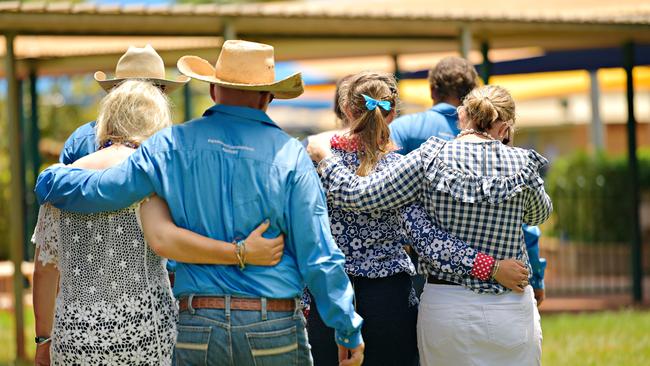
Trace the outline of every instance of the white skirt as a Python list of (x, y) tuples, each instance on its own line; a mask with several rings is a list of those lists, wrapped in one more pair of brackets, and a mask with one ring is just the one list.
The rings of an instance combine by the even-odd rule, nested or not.
[(421, 298), (417, 326), (417, 333), (420, 361), (421, 366), (512, 366), (541, 365), (541, 353), (542, 333), (539, 314), (534, 296), (532, 287), (528, 286), (523, 294), (510, 293), (501, 295), (477, 294), (461, 286), (426, 284)]

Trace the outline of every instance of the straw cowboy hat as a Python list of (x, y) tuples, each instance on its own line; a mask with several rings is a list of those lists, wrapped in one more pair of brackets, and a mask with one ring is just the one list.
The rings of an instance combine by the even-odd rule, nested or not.
[(114, 79), (108, 79), (104, 72), (98, 71), (94, 74), (94, 78), (100, 85), (107, 92), (121, 82), (128, 79), (141, 79), (148, 80), (160, 88), (166, 93), (169, 93), (181, 86), (189, 82), (190, 78), (182, 75), (178, 76), (176, 80), (170, 80), (165, 78), (165, 68), (163, 60), (158, 54), (149, 44), (142, 48), (130, 46), (123, 56), (119, 60), (116, 66)]
[(284, 79), (275, 81), (274, 49), (271, 45), (238, 40), (228, 40), (223, 45), (217, 61), (214, 67), (207, 61), (197, 56), (182, 56), (176, 64), (181, 73), (190, 77), (228, 88), (234, 89), (256, 91), (268, 91), (277, 99), (289, 99), (297, 97), (303, 93), (304, 88), (301, 73), (296, 73)]

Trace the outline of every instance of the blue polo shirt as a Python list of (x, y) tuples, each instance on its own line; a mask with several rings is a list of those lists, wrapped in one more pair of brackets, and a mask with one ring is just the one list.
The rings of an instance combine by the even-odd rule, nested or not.
[(448, 140), (454, 139), (460, 132), (458, 125), (458, 119), (456, 107), (446, 103), (438, 103), (428, 110), (423, 112), (402, 116), (393, 121), (389, 126), (392, 139), (399, 149), (397, 152), (404, 155), (420, 147), (420, 145), (433, 136)]
[(77, 128), (66, 141), (59, 157), (59, 162), (65, 164), (72, 164), (77, 160), (98, 150), (96, 139), (95, 127), (96, 122), (92, 121)]
[(99, 212), (121, 209), (154, 193), (166, 200), (175, 223), (179, 226), (209, 237), (230, 242), (244, 238), (264, 220), (270, 219), (269, 237), (285, 232), (285, 249), (281, 262), (274, 267), (248, 266), (242, 271), (236, 266), (177, 263), (174, 292), (177, 297), (191, 295), (229, 295), (249, 297), (298, 298), (306, 285), (313, 295), (325, 323), (336, 330), (336, 342), (350, 348), (360, 345), (362, 319), (354, 311), (353, 290), (344, 269), (345, 258), (331, 237), (325, 197), (319, 179), (308, 155), (300, 143), (280, 129), (262, 110), (215, 104), (201, 118), (162, 130), (147, 140), (124, 163), (105, 170), (87, 170), (62, 166), (48, 168), (40, 175), (35, 189), (40, 203), (48, 202), (61, 209), (83, 213)]

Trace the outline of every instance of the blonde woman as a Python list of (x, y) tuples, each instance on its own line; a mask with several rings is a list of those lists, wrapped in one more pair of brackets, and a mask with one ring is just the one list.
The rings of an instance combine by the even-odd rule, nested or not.
[[(211, 239), (177, 227), (172, 221), (165, 202), (154, 196), (142, 205), (136, 204), (118, 211), (93, 214), (80, 214), (58, 210), (50, 205), (42, 205), (33, 239), (36, 246), (34, 284), (34, 306), (38, 346), (36, 360), (37, 365), (63, 365), (81, 364), (102, 365), (170, 365), (176, 334), (177, 307), (171, 291), (163, 257), (189, 263), (238, 264), (239, 258), (234, 245)], [(171, 125), (171, 115), (167, 98), (159, 89), (147, 81), (129, 80), (116, 87), (102, 100), (96, 130), (100, 150), (77, 161), (72, 165), (92, 169), (102, 169), (118, 164), (127, 158), (141, 142), (156, 132)], [(284, 238), (265, 239), (261, 235), (269, 225), (264, 222), (245, 241), (246, 263), (261, 265), (275, 265), (280, 260)]]
[(538, 171), (548, 162), (534, 151), (507, 146), (502, 142), (511, 140), (515, 119), (515, 104), (509, 93), (499, 86), (485, 86), (470, 92), (459, 109), (461, 132), (455, 140), (447, 142), (434, 137), (387, 169), (366, 177), (360, 177), (346, 169), (345, 162), (323, 146), (309, 146), (314, 161), (326, 158), (319, 167), (324, 186), (328, 193), (328, 203), (349, 209), (370, 210), (396, 208), (417, 201), (422, 203), (433, 220), (442, 229), (471, 245), (477, 250), (497, 259), (483, 262), (481, 273), (489, 273), (488, 278), (465, 278), (446, 271), (444, 266), (426, 266), (419, 268), (428, 275), (418, 314), (417, 335), (421, 365), (539, 365), (541, 361), (541, 327), (532, 289), (525, 275), (511, 290), (496, 281), (504, 259), (513, 258), (524, 262), (531, 273), (521, 225), (538, 225), (545, 221), (553, 210)]

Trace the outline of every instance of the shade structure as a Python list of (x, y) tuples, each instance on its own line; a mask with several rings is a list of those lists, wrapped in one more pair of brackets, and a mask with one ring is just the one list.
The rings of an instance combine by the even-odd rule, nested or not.
[[(507, 0), (492, 2), (465, 0), (450, 2), (442, 0), (404, 0), (400, 1), (376, 0), (348, 1), (338, 0), (314, 2), (289, 2), (224, 5), (208, 4), (158, 5), (154, 6), (136, 5), (121, 6), (63, 2), (57, 3), (30, 3), (8, 2), (0, 3), (0, 32), (14, 32), (18, 34), (137, 35), (166, 35), (211, 36), (227, 33), (246, 39), (273, 42), (283, 52), (293, 52), (293, 56), (315, 52), (319, 57), (352, 51), (345, 46), (346, 42), (397, 39), (454, 41), (463, 29), (470, 29), (475, 38), (489, 39), (493, 48), (537, 45), (555, 49), (610, 45), (617, 46), (622, 42), (631, 40), (642, 43), (650, 42), (650, 4), (633, 0), (621, 0), (614, 3), (604, 0), (550, 0), (544, 1), (522, 0)], [(335, 43), (314, 45), (316, 39), (342, 41), (343, 47)], [(384, 53), (393, 53), (399, 47), (399, 43), (384, 46)], [(372, 43), (356, 42), (363, 49)], [(458, 49), (452, 41), (447, 46)]]
[[(634, 63), (632, 43), (650, 44), (650, 4), (636, 0), (619, 0), (615, 2), (603, 0), (507, 0), (497, 1), (457, 0), (451, 3), (443, 0), (363, 0), (354, 2), (339, 0), (327, 2), (292, 2), (234, 5), (169, 5), (155, 6), (133, 5), (125, 6), (62, 2), (42, 3), (0, 2), (0, 31), (20, 45), (20, 38), (26, 36), (141, 36), (146, 38), (167, 36), (240, 38), (274, 44), (279, 60), (372, 55), (395, 55), (408, 53), (458, 50), (461, 37), (466, 52), (472, 49), (472, 41), (478, 43), (489, 42), (491, 48), (538, 47), (545, 50), (555, 50), (606, 47), (619, 47), (627, 41), (630, 61), (626, 69), (630, 78)], [(110, 69), (122, 50), (105, 49), (94, 53), (43, 54), (22, 54), (17, 49), (15, 62), (12, 51), (6, 61), (9, 78), (15, 84), (15, 76), (26, 76), (26, 69), (38, 69), (40, 73), (68, 73), (86, 64), (98, 69)], [(216, 43), (202, 47), (185, 45), (161, 51), (168, 64), (178, 57), (173, 52), (188, 53), (211, 52), (213, 61), (221, 39), (216, 39)], [(21, 161), (20, 149), (12, 148), (12, 161)], [(13, 112), (8, 121), (15, 129), (18, 125), (18, 117)], [(628, 126), (633, 132), (635, 121), (631, 112)], [(630, 83), (628, 100), (633, 100), (633, 89)], [(104, 42), (94, 42), (92, 47), (100, 49)], [(17, 91), (10, 90), (11, 99), (16, 101)], [(23, 215), (22, 209), (15, 207), (14, 215)], [(13, 134), (14, 147), (19, 143), (17, 134)], [(25, 240), (14, 239), (12, 245), (18, 245)], [(12, 194), (17, 195), (21, 190), (13, 189)]]

